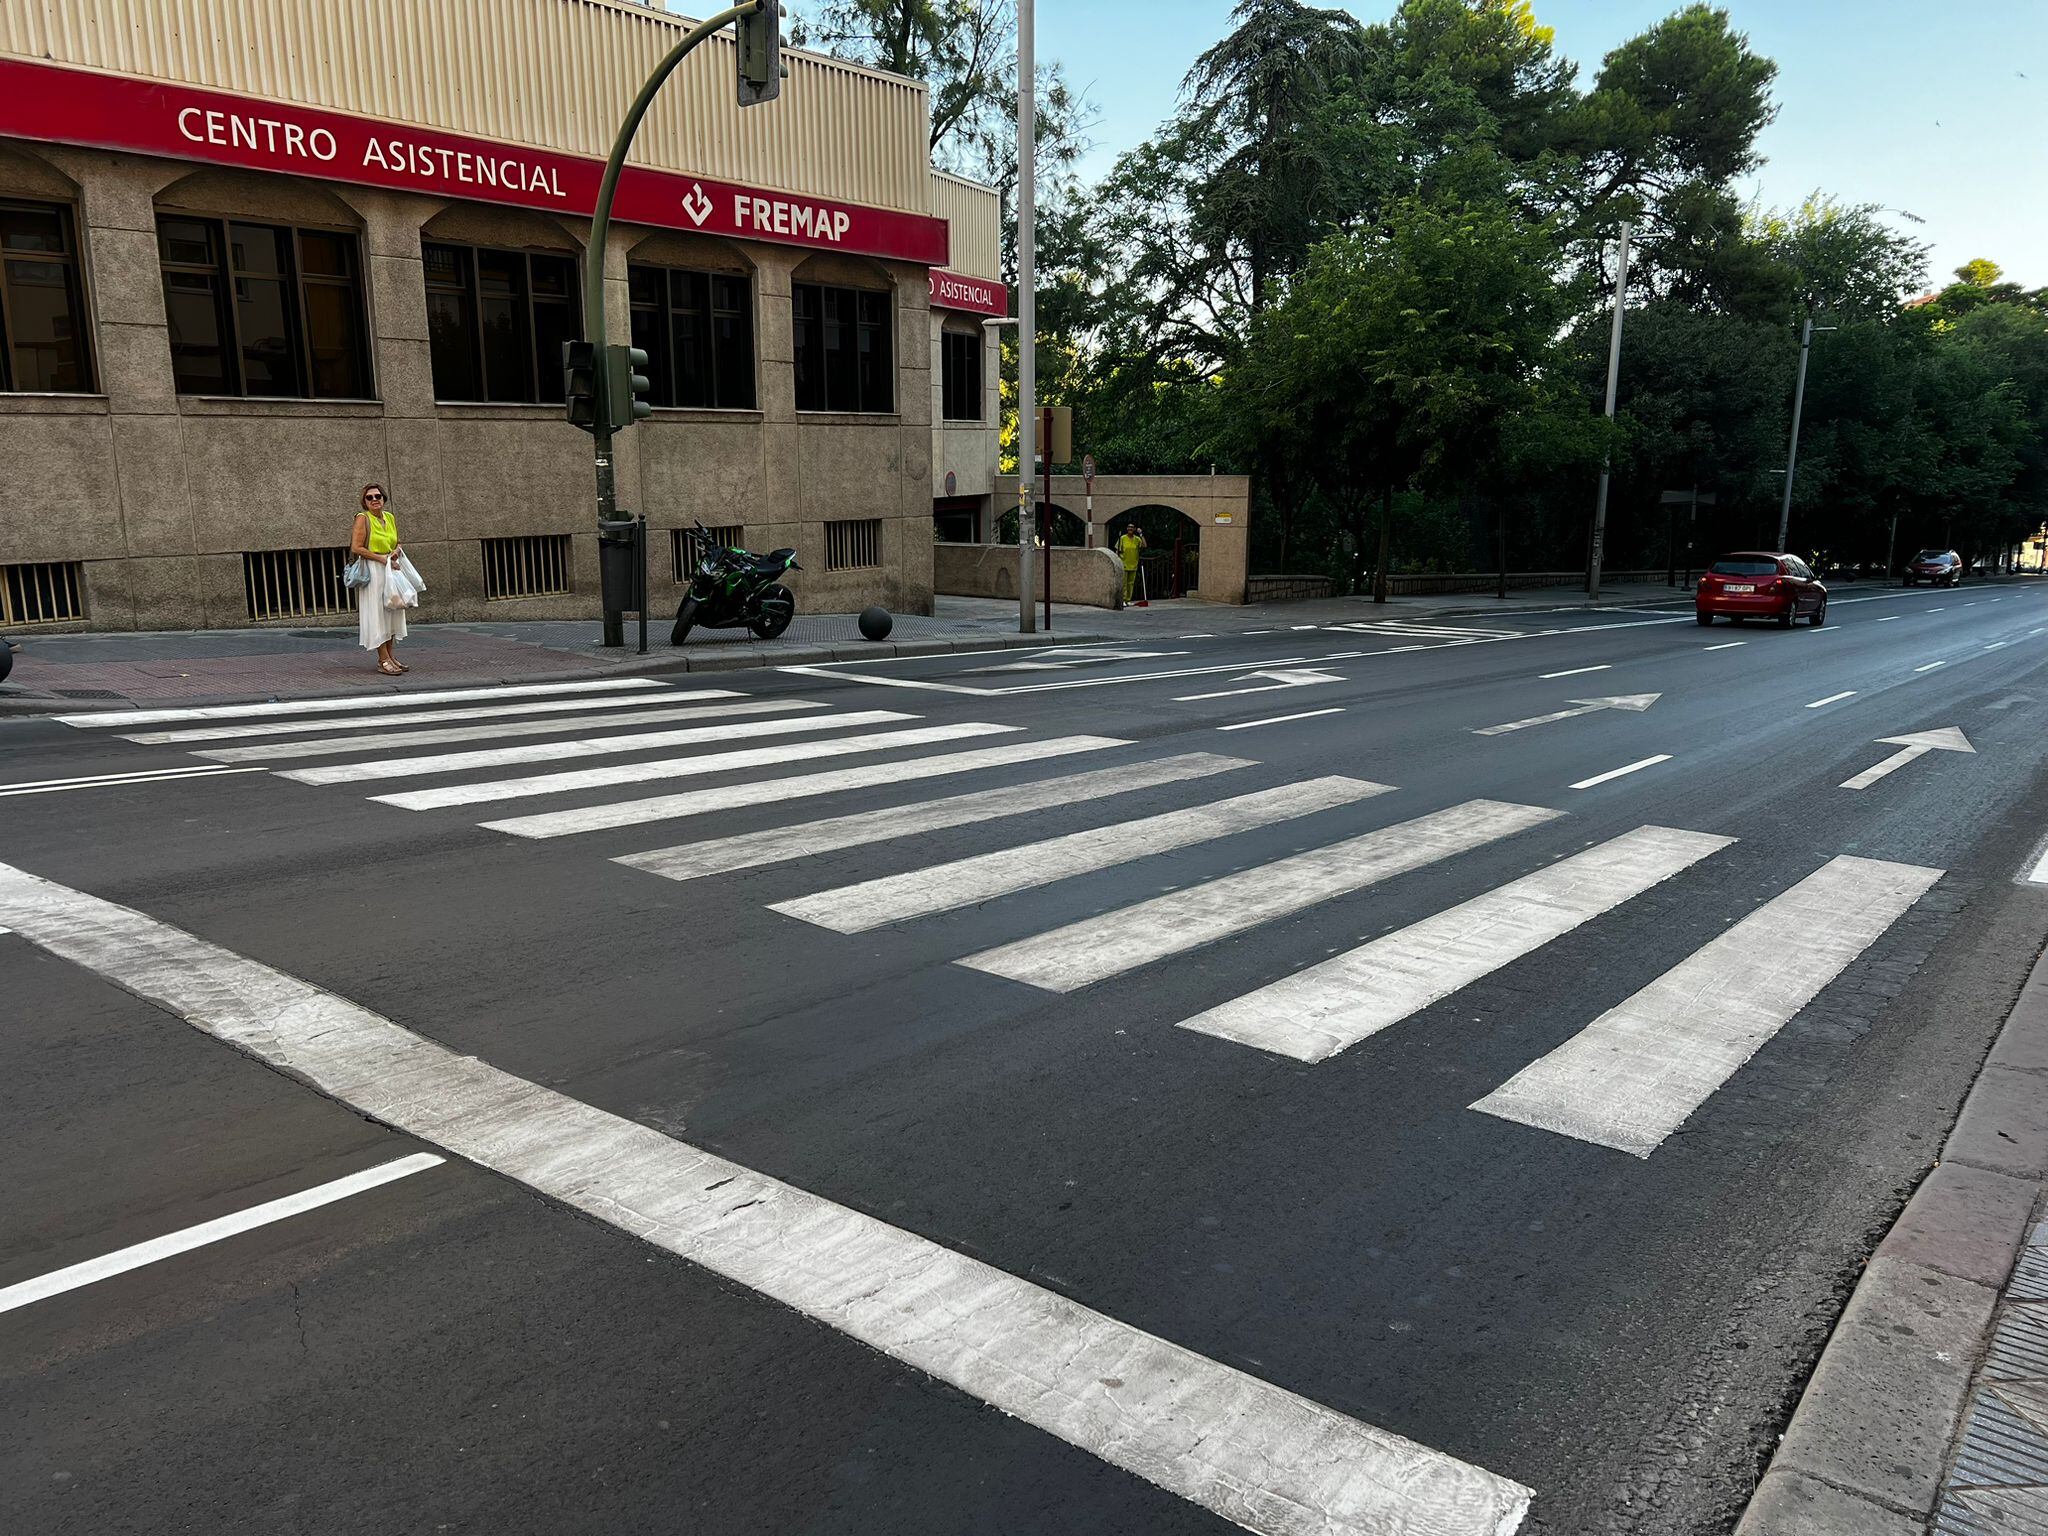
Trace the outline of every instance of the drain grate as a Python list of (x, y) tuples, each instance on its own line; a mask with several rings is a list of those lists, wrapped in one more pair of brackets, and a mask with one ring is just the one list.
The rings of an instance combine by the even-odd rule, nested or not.
[(53, 691), (57, 696), (76, 699), (118, 699), (126, 696), (116, 691), (101, 689), (57, 689)]

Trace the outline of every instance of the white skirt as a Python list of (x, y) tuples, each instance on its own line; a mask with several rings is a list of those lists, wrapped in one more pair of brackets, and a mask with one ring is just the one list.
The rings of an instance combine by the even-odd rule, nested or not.
[(385, 605), (387, 589), (387, 566), (380, 562), (369, 562), (370, 582), (359, 590), (359, 643), (363, 649), (375, 651), (387, 642), (404, 639), (407, 633), (406, 609), (388, 609)]

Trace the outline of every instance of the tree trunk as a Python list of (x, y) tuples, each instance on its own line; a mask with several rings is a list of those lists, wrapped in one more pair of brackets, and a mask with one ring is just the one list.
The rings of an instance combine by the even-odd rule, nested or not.
[(1374, 581), (1373, 598), (1374, 603), (1385, 603), (1389, 597), (1388, 566), (1390, 545), (1391, 511), (1393, 492), (1390, 480), (1383, 486), (1378, 555)]

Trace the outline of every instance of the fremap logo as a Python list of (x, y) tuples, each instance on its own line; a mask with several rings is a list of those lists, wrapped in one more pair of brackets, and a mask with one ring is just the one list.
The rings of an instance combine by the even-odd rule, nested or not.
[(691, 219), (695, 225), (701, 227), (713, 210), (713, 203), (703, 190), (700, 183), (693, 183), (690, 192), (679, 202), (682, 209)]

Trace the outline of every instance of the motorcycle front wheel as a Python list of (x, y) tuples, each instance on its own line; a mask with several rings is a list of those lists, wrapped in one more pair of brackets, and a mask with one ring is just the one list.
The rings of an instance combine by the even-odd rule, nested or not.
[(687, 594), (679, 604), (670, 642), (672, 646), (680, 646), (684, 644), (690, 629), (695, 625), (698, 606), (696, 598)]
[(794, 616), (794, 596), (784, 585), (776, 584), (765, 589), (759, 598), (757, 614), (749, 620), (748, 627), (756, 637), (766, 640), (775, 639), (787, 629)]

